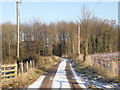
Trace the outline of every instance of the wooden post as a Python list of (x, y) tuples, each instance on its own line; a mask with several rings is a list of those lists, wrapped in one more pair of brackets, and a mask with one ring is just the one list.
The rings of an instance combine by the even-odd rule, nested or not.
[(5, 67), (3, 67), (4, 69), (4, 80), (5, 78)]
[(33, 67), (33, 60), (31, 61), (32, 63), (32, 69)]
[(15, 70), (15, 77), (17, 77), (17, 65), (16, 63)]
[(27, 73), (28, 71), (28, 61), (26, 61), (27, 63)]
[(19, 62), (20, 67), (19, 65), (18, 69), (19, 77), (20, 75), (20, 74), (21, 62)]
[(32, 61), (32, 69), (33, 67), (33, 59)]
[(34, 64), (34, 59), (33, 62), (33, 69), (35, 67)]
[(23, 61), (21, 61), (21, 71), (23, 75)]
[(30, 68), (32, 68), (32, 61), (30, 59)]
[(19, 61), (19, 2), (16, 2), (17, 6), (17, 57)]

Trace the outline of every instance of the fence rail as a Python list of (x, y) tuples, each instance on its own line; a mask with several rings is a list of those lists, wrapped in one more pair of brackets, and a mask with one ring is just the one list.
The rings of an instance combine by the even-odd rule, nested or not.
[(2, 82), (4, 80), (9, 80), (10, 78), (14, 78), (18, 76), (19, 75), (23, 74), (24, 72), (28, 72), (29, 70), (30, 69), (35, 67), (35, 63), (34, 60), (22, 60), (14, 64), (5, 65), (1, 65), (1, 78)]
[(9, 79), (12, 75), (13, 77), (13, 78), (17, 76), (17, 64), (13, 64), (9, 65), (1, 65), (1, 70), (2, 68), (1, 73), (1, 78), (2, 80), (7, 79)]

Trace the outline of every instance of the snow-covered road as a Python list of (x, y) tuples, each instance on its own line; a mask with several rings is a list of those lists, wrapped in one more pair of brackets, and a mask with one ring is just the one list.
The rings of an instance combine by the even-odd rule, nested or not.
[(70, 88), (70, 86), (67, 78), (66, 75), (65, 66), (66, 68), (66, 60), (65, 60), (61, 62), (59, 66), (55, 76), (53, 80), (52, 87), (53, 88)]
[[(41, 75), (33, 84), (28, 87), (29, 88), (42, 88), (40, 87), (45, 88), (71, 88), (71, 85), (74, 86), (75, 89), (77, 85), (77, 87), (79, 86), (81, 88), (86, 88), (86, 85), (85, 87), (84, 82), (82, 82), (81, 78), (78, 77), (76, 73), (73, 69), (71, 64), (70, 64), (68, 59), (62, 58), (61, 57), (61, 62), (59, 63), (54, 64), (54, 65), (47, 73), (46, 71), (46, 75)], [(65, 68), (68, 66), (69, 66), (69, 68)], [(71, 80), (72, 79), (74, 80)], [(47, 85), (48, 84), (50, 85)]]
[(39, 88), (41, 86), (43, 79), (44, 81), (45, 75), (41, 75), (34, 83), (27, 87), (30, 88)]

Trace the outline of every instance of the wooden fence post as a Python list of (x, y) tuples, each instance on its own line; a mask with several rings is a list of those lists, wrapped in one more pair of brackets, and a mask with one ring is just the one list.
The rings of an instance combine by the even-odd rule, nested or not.
[(15, 77), (17, 77), (17, 65), (16, 63), (15, 70)]
[(32, 68), (32, 61), (30, 59), (30, 68)]
[(27, 73), (28, 71), (28, 61), (26, 61), (27, 65)]
[(32, 69), (33, 67), (33, 61), (35, 60), (32, 60)]
[(32, 69), (33, 67), (33, 60), (31, 61), (32, 65)]
[(23, 61), (21, 61), (21, 71), (23, 75)]
[(33, 69), (35, 66), (35, 61), (33, 59)]
[(33, 60), (31, 61), (32, 67), (33, 69)]
[(4, 80), (5, 78), (5, 67), (3, 67), (4, 69)]
[(20, 74), (21, 62), (19, 62), (19, 64), (18, 71), (20, 77), (21, 72)]

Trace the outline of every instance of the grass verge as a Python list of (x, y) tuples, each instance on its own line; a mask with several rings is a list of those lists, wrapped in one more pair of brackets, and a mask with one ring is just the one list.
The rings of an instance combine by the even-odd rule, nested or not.
[(37, 68), (29, 69), (30, 70), (26, 73), (24, 73), (24, 74), (17, 77), (13, 79), (11, 79), (7, 81), (2, 82), (2, 86), (3, 90), (5, 88), (26, 88), (38, 79), (40, 76), (42, 74), (47, 70), (55, 63), (60, 60), (59, 59), (59, 58), (55, 56), (51, 56), (47, 57), (40, 57), (40, 58), (37, 63), (38, 63), (37, 66)]
[(120, 78), (109, 78), (104, 75), (102, 75), (96, 71), (91, 67), (88, 67), (84, 65), (84, 62), (82, 62), (79, 60), (71, 60), (72, 65), (74, 69), (77, 73), (83, 75), (80, 77), (84, 77), (82, 78), (86, 79), (86, 77), (90, 80), (96, 80), (100, 82), (107, 83), (117, 83), (120, 87)]

